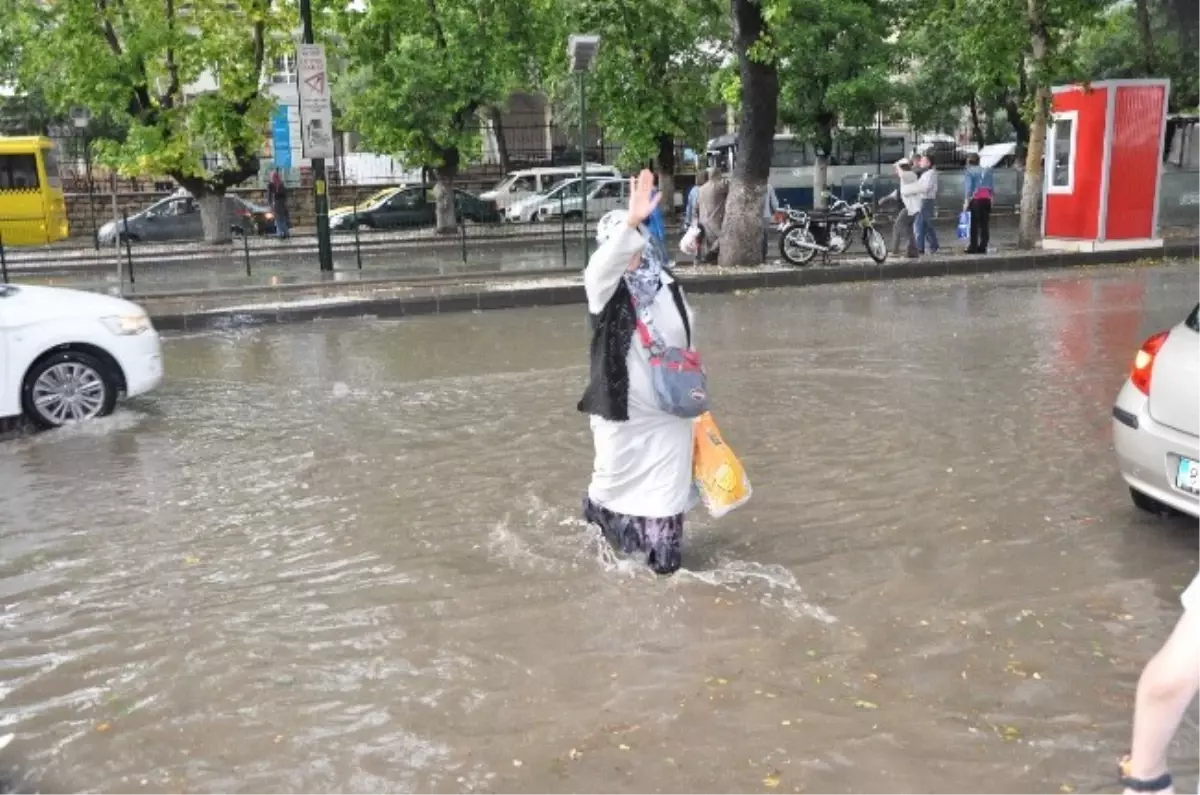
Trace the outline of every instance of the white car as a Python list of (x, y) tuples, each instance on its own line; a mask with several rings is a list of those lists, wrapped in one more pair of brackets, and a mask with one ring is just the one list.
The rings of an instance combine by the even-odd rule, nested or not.
[[(597, 219), (614, 209), (624, 208), (628, 203), (628, 182), (620, 178), (602, 178), (593, 183), (589, 176), (589, 190), (587, 198), (587, 213), (589, 219)], [(543, 203), (538, 206), (538, 212), (541, 220), (556, 219), (563, 215), (568, 220), (580, 220), (583, 215), (583, 198), (577, 193), (573, 197), (563, 200)]]
[(1198, 322), (1199, 303), (1184, 322), (1167, 331), (1158, 332), (1145, 341), (1136, 356), (1131, 374), (1120, 391), (1113, 409), (1113, 442), (1121, 474), (1130, 489), (1132, 500), (1139, 509), (1160, 514), (1169, 509), (1196, 517), (1200, 516), (1200, 326)]
[(0, 284), (0, 418), (24, 415), (39, 428), (50, 428), (111, 414), (120, 393), (132, 397), (152, 390), (162, 381), (163, 371), (160, 339), (144, 309), (129, 301), (90, 292), (40, 286)]
[[(534, 223), (541, 219), (538, 208), (545, 204), (568, 202), (572, 199), (579, 197), (582, 180), (578, 178), (569, 178), (556, 183), (545, 192), (531, 195), (510, 204), (505, 213), (505, 220), (512, 223)], [(601, 179), (588, 176), (589, 185), (596, 185)]]

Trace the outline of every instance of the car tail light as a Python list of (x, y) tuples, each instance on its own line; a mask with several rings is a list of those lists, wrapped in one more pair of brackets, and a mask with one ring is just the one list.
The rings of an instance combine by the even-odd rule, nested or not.
[(1143, 343), (1136, 356), (1130, 377), (1131, 381), (1136, 388), (1145, 395), (1149, 397), (1152, 371), (1156, 356), (1169, 335), (1169, 331), (1162, 331), (1151, 336)]

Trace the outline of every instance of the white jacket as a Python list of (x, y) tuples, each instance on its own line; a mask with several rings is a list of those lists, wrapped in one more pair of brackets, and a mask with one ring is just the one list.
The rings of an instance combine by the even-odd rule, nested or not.
[(920, 183), (916, 174), (910, 170), (901, 170), (899, 176), (900, 180), (899, 197), (909, 215), (914, 216), (921, 211), (924, 189)]

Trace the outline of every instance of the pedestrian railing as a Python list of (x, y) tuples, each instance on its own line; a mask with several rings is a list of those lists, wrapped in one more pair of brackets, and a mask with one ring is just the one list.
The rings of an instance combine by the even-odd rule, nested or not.
[[(430, 213), (416, 219), (376, 214), (370, 223), (337, 223), (331, 234), (334, 273), (321, 275), (318, 268), (318, 241), (313, 227), (296, 229), (286, 238), (277, 238), (270, 227), (231, 236), (220, 242), (145, 239), (131, 234), (94, 241), (91, 237), (75, 238), (46, 244), (30, 236), (41, 221), (0, 216), (0, 280), (79, 287), (139, 295), (219, 287), (264, 286), (329, 279), (338, 280), (473, 276), (484, 272), (579, 271), (586, 265), (586, 236), (594, 234), (595, 221), (610, 207), (589, 205), (587, 224), (578, 205), (564, 198), (511, 221), (460, 206), (451, 227), (439, 232)], [(1159, 216), (1160, 226), (1197, 229), (1200, 198), (1196, 172), (1168, 172), (1164, 173)], [(996, 171), (996, 213), (1014, 212), (1019, 201), (1021, 180), (1018, 172)], [(962, 188), (960, 175), (940, 175), (939, 206), (944, 217), (952, 218), (962, 204)], [(880, 174), (868, 181), (877, 201), (897, 188), (893, 174)], [(832, 187), (835, 192), (852, 201), (857, 195), (860, 177)], [(348, 207), (355, 218), (366, 209), (365, 196), (355, 197)], [(672, 241), (683, 233), (677, 217), (669, 222)], [(123, 212), (119, 228), (129, 228)]]

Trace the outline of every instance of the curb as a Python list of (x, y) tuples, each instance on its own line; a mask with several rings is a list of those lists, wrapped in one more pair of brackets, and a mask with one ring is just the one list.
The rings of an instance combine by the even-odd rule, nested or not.
[[(1150, 251), (1145, 249), (1090, 252), (1052, 252), (1018, 253), (986, 257), (929, 258), (882, 265), (843, 265), (763, 272), (748, 268), (745, 273), (688, 275), (684, 268), (677, 271), (681, 284), (692, 294), (720, 294), (743, 290), (969, 275), (1072, 268), (1086, 266), (1129, 264), (1151, 256), (1155, 259), (1198, 258), (1200, 245), (1197, 241), (1167, 243), (1163, 248)], [(586, 304), (586, 295), (582, 284), (494, 290), (479, 290), (443, 295), (412, 297), (365, 298), (324, 305), (281, 306), (254, 310), (212, 310), (190, 313), (150, 314), (153, 322), (160, 331), (189, 331), (232, 328), (318, 320), (368, 317), (390, 318), (488, 310)]]

